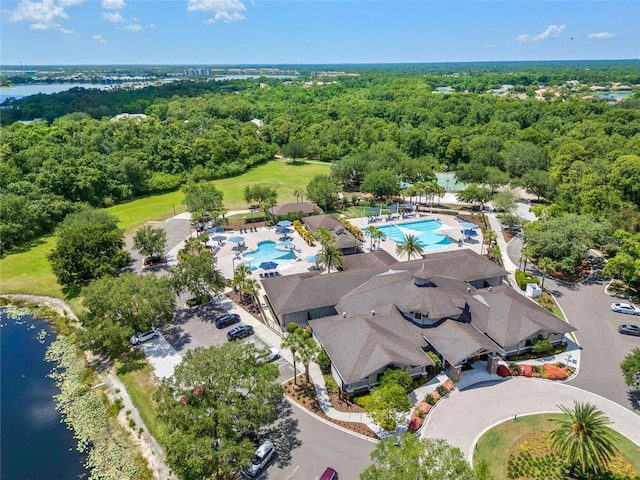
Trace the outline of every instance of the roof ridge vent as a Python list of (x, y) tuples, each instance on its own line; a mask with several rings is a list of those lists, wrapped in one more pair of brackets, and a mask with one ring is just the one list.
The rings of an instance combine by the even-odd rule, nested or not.
[(375, 310), (371, 310), (371, 315), (374, 316), (376, 315), (376, 311)]

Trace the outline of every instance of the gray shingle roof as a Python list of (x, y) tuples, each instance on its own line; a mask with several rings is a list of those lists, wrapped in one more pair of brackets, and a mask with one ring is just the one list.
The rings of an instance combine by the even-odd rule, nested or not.
[(333, 234), (336, 240), (335, 247), (339, 249), (348, 249), (353, 248), (361, 243), (350, 233), (342, 222), (334, 216), (329, 214), (323, 214), (301, 218), (302, 220), (310, 232), (315, 232), (318, 228), (323, 227)]
[(342, 378), (348, 383), (356, 382), (390, 365), (432, 366), (433, 362), (420, 348), (427, 344), (418, 333), (418, 328), (407, 322), (395, 308), (390, 308), (387, 312), (377, 313), (373, 316), (360, 316), (343, 318), (339, 316), (328, 317), (309, 321), (314, 333), (326, 350), (335, 368), (339, 371)]
[(313, 205), (308, 202), (299, 202), (297, 203), (292, 203), (274, 206), (272, 210), (274, 216), (286, 215), (290, 213), (297, 212), (301, 212), (305, 214), (313, 213)]

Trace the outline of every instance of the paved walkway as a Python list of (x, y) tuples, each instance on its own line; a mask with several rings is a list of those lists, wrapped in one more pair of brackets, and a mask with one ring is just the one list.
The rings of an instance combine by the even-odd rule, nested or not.
[(421, 438), (444, 438), (452, 445), (460, 448), (471, 462), (475, 444), (484, 432), (499, 423), (523, 415), (548, 412), (560, 412), (558, 405), (572, 407), (574, 401), (591, 403), (604, 412), (613, 423), (613, 428), (640, 446), (640, 425), (637, 415), (616, 403), (595, 394), (562, 383), (521, 377), (511, 377), (479, 388), (468, 388), (453, 392), (445, 399), (437, 403), (427, 417), (421, 434)]

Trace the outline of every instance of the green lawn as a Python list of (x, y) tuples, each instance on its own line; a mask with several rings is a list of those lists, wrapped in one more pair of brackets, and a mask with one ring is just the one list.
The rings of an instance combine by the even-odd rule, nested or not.
[[(553, 418), (561, 418), (562, 414), (540, 414), (520, 417), (516, 420), (509, 420), (494, 427), (485, 433), (478, 442), (473, 458), (474, 465), (478, 464), (481, 460), (485, 460), (496, 480), (508, 480), (506, 467), (510, 451), (520, 438), (526, 435), (537, 432), (549, 432), (558, 426), (549, 420)], [(620, 453), (633, 465), (636, 470), (640, 471), (640, 447), (616, 432)]]
[[(294, 190), (304, 191), (309, 180), (317, 174), (328, 174), (330, 164), (272, 161), (259, 166), (240, 176), (213, 182), (224, 194), (224, 203), (229, 210), (248, 209), (243, 197), (244, 186), (253, 183), (265, 183), (277, 188), (279, 204), (295, 200)], [(52, 234), (35, 240), (20, 248), (16, 249), (0, 260), (0, 293), (25, 293), (58, 297), (64, 296), (51, 271), (46, 255), (53, 248), (55, 240)], [(129, 235), (139, 226), (150, 220), (163, 220), (172, 216), (176, 213), (184, 212), (186, 207), (182, 204), (183, 196), (181, 190), (165, 194), (146, 197), (112, 207), (107, 210), (119, 218), (121, 226)]]

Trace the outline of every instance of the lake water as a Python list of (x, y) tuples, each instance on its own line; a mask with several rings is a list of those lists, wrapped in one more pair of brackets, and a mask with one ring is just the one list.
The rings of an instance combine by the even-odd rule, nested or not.
[(0, 309), (0, 358), (1, 362), (0, 385), (0, 416), (1, 420), (0, 447), (0, 479), (7, 480), (40, 479), (44, 480), (55, 479), (67, 480), (87, 477), (83, 466), (84, 456), (76, 450), (76, 442), (71, 431), (67, 429), (55, 407), (53, 396), (59, 392), (53, 380), (48, 376), (53, 365), (44, 360), (46, 349), (56, 337), (49, 324), (24, 314), (17, 320), (8, 315), (6, 309)]
[(36, 84), (20, 85), (13, 87), (0, 87), (0, 103), (10, 97), (20, 99), (26, 96), (33, 95), (40, 93), (45, 94), (50, 94), (57, 93), (69, 90), (73, 88), (78, 87), (89, 89), (99, 89), (103, 90), (111, 86), (110, 85), (104, 84), (78, 83), (58, 83), (54, 84)]

